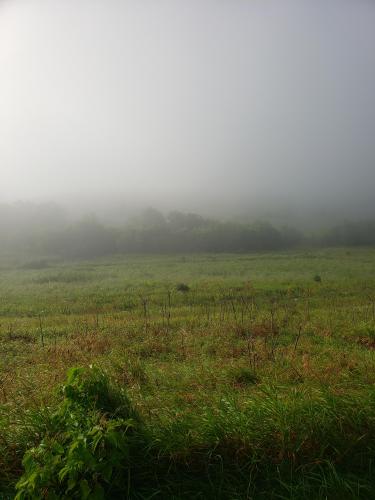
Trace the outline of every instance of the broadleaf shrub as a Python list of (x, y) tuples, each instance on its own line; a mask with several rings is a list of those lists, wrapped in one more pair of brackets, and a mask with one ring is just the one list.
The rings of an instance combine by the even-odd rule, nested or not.
[(63, 400), (52, 415), (50, 428), (56, 431), (46, 433), (38, 446), (27, 451), (23, 459), (24, 473), (18, 482), (16, 499), (35, 499), (43, 497), (48, 499), (63, 498), (101, 499), (110, 496), (115, 496), (129, 487), (130, 470), (132, 463), (144, 448), (145, 439), (143, 426), (138, 416), (131, 406), (124, 392), (114, 389), (111, 385), (105, 373), (96, 368), (92, 368), (88, 371), (76, 368), (69, 370), (67, 382), (63, 387)]

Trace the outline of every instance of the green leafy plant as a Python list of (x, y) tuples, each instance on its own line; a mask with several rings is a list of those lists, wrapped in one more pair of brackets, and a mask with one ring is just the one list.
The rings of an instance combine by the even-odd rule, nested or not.
[(16, 500), (45, 497), (49, 499), (64, 498), (101, 499), (108, 495), (115, 496), (118, 492), (130, 487), (130, 469), (133, 455), (139, 452), (139, 441), (143, 439), (141, 431), (142, 425), (124, 393), (112, 388), (105, 373), (96, 368), (91, 368), (88, 372), (75, 368), (68, 371), (67, 384), (63, 388), (64, 399), (51, 416), (50, 428), (55, 432), (47, 432), (38, 446), (27, 451), (23, 460), (24, 474), (18, 482)]

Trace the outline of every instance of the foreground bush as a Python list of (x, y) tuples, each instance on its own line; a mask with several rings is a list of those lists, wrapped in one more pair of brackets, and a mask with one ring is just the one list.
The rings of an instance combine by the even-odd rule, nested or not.
[(23, 460), (25, 472), (17, 485), (17, 499), (45, 497), (49, 499), (58, 498), (81, 498), (97, 499), (104, 498), (108, 494), (115, 495), (129, 487), (130, 469), (139, 454), (139, 445), (142, 438), (142, 426), (124, 393), (115, 390), (111, 387), (105, 374), (94, 367), (87, 373), (81, 369), (74, 368), (69, 371), (66, 385), (63, 387), (64, 399), (51, 417), (50, 426), (53, 431), (46, 434), (38, 446), (27, 451)]

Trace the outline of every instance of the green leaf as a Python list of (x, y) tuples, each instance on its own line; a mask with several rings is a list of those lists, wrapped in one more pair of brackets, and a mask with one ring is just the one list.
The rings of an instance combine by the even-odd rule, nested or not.
[(90, 500), (104, 500), (105, 498), (105, 494), (104, 490), (100, 484), (96, 484), (93, 491), (92, 492), (89, 497)]
[(103, 476), (104, 479), (109, 483), (111, 479), (112, 475), (113, 469), (112, 465), (109, 463), (107, 463), (104, 467), (101, 472)]
[(91, 492), (91, 488), (90, 488), (87, 480), (85, 479), (84, 479), (80, 481), (80, 487), (82, 498), (81, 496), (82, 500), (86, 500), (89, 496)]

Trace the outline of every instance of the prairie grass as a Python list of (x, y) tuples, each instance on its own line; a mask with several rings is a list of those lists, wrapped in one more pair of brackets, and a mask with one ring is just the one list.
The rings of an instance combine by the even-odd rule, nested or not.
[[(111, 491), (102, 469), (89, 473), (91, 465), (73, 480), (85, 482), (67, 494), (56, 470), (50, 472), (49, 483), (25, 490), (19, 498), (41, 498), (53, 490), (59, 498), (81, 498), (83, 493), (126, 498), (333, 498), (374, 498), (375, 409), (375, 251), (363, 249), (347, 251), (330, 249), (309, 252), (248, 255), (133, 256), (72, 263), (49, 261), (48, 268), (14, 262), (0, 270), (0, 497), (13, 498), (17, 481), (26, 479), (23, 457), (31, 456), (29, 450), (58, 449), (60, 461), (69, 460), (66, 451), (79, 434), (66, 434), (70, 428), (61, 410), (67, 403), (64, 391), (67, 369), (80, 366), (85, 394), (89, 383), (93, 400), (81, 402), (74, 411), (88, 413), (80, 431), (88, 434), (99, 425), (103, 441), (109, 432), (119, 432), (122, 440), (132, 439), (131, 454), (126, 459), (114, 444), (119, 461), (110, 465), (116, 475), (116, 490)], [(94, 406), (93, 401), (112, 393), (111, 409)], [(138, 421), (129, 435), (116, 419)], [(90, 364), (95, 366), (94, 384), (90, 384)], [(118, 415), (126, 399), (128, 406), (127, 414)], [(48, 275), (70, 279), (47, 280)], [(177, 290), (181, 282), (188, 288)]]

